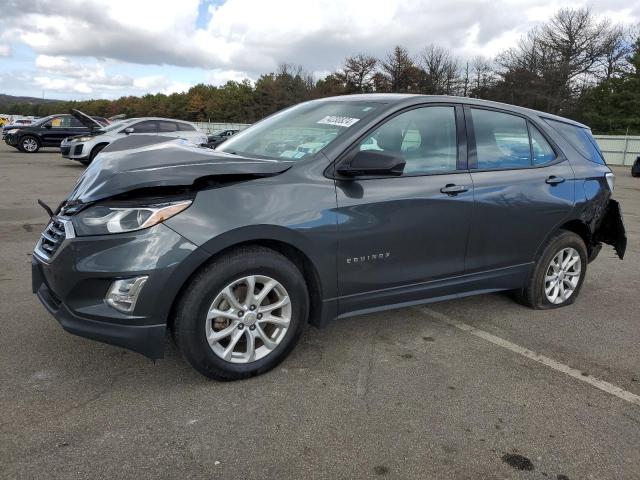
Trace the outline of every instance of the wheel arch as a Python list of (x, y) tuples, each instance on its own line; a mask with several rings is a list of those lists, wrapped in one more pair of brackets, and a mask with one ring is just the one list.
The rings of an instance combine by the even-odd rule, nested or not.
[(261, 246), (275, 251), (283, 255), (294, 263), (304, 277), (309, 293), (309, 318), (308, 322), (315, 326), (323, 326), (331, 316), (331, 312), (324, 308), (323, 301), (323, 294), (324, 288), (319, 271), (316, 264), (302, 248), (292, 242), (270, 236), (247, 238), (242, 240), (221, 242), (217, 239), (218, 247), (213, 254), (209, 245), (207, 258), (203, 261), (183, 280), (172, 301), (167, 318), (167, 326), (172, 329), (176, 309), (190, 282), (200, 271), (212, 262), (224, 255), (239, 248), (250, 246)]
[(44, 145), (42, 138), (38, 134), (34, 132), (29, 131), (23, 133), (18, 137), (17, 144), (19, 146), (25, 137), (31, 137), (35, 139), (37, 141), (39, 148), (42, 148)]
[(559, 225), (552, 231), (549, 234), (541, 244), (536, 252), (535, 259), (539, 258), (542, 254), (546, 246), (552, 238), (554, 238), (559, 232), (563, 230), (572, 232), (581, 237), (585, 244), (588, 256), (591, 259), (599, 250), (593, 241), (593, 234), (586, 223), (579, 219), (570, 219)]
[(100, 142), (93, 146), (90, 152), (90, 155), (92, 155), (95, 150), (100, 147), (104, 148), (110, 144), (110, 142)]

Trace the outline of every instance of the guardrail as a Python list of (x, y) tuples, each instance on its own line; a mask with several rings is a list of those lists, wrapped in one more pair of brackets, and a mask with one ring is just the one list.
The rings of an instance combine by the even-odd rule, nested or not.
[(603, 135), (594, 135), (597, 141), (608, 165), (632, 165), (637, 157), (640, 156), (640, 136), (625, 136)]

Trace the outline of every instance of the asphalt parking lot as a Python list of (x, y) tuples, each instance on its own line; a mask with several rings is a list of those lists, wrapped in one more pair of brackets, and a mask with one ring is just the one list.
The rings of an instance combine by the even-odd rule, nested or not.
[[(62, 158), (54, 148), (37, 154), (22, 154), (2, 144), (0, 148), (0, 298), (3, 313), (0, 349), (0, 478), (249, 478), (538, 479), (640, 479), (640, 403), (633, 403), (640, 393), (640, 181), (631, 177), (628, 168), (617, 170), (616, 198), (622, 202), (629, 240), (626, 259), (620, 262), (608, 246), (590, 267), (579, 301), (571, 307), (548, 312), (531, 311), (513, 302), (508, 295), (495, 294), (342, 320), (323, 330), (309, 328), (291, 357), (271, 373), (247, 381), (227, 383), (211, 382), (192, 370), (169, 342), (165, 359), (154, 363), (137, 354), (66, 334), (30, 292), (30, 253), (48, 217), (36, 203), (37, 197), (54, 206), (65, 197), (84, 167)], [(540, 363), (538, 353), (553, 362)]]

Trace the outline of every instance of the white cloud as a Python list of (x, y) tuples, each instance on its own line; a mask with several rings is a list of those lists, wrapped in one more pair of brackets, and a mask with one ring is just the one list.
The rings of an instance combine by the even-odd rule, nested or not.
[(206, 75), (206, 81), (211, 84), (217, 86), (223, 85), (229, 81), (233, 81), (240, 82), (250, 77), (247, 73), (234, 70), (225, 70), (217, 69), (210, 72)]
[[(151, 0), (43, 0), (32, 2), (9, 0), (8, 8), (3, 9), (5, 30), (41, 54), (56, 56), (90, 56), (134, 63), (199, 67), (209, 69), (247, 72), (251, 75), (274, 69), (281, 62), (286, 61), (304, 64), (311, 71), (333, 69), (347, 54), (362, 51), (380, 55), (399, 42), (414, 51), (433, 41), (456, 51), (469, 50), (493, 54), (503, 47), (505, 32), (523, 33), (535, 23), (544, 20), (562, 5), (555, 0), (509, 0), (501, 2), (499, 9), (492, 0), (349, 0), (228, 0), (222, 4), (209, 6), (210, 18), (206, 28), (196, 28), (198, 0), (167, 1)], [(640, 6), (617, 0), (589, 0), (593, 10), (629, 22), (638, 22)], [(478, 33), (472, 45), (468, 44), (467, 34), (472, 25), (477, 25)], [(588, 0), (575, 0), (570, 6), (586, 5)]]
[(172, 81), (164, 75), (154, 75), (150, 76), (146, 76), (137, 78), (133, 81), (133, 86), (138, 89), (145, 92), (162, 93), (169, 94), (187, 91), (192, 85), (192, 84), (185, 82), (180, 82)]
[[(560, 7), (589, 5), (594, 12), (628, 24), (640, 22), (640, 2), (624, 0), (504, 0), (498, 3), (491, 0), (227, 0), (223, 3), (210, 5), (206, 25), (197, 26), (199, 0), (32, 0), (5, 0), (0, 19), (0, 57), (11, 54), (8, 42), (13, 46), (24, 44), (36, 52), (37, 77), (64, 80), (72, 92), (89, 89), (100, 94), (106, 91), (179, 91), (191, 85), (184, 76), (178, 81), (165, 75), (141, 75), (134, 73), (136, 65), (163, 65), (194, 68), (212, 84), (222, 84), (229, 80), (256, 79), (260, 74), (275, 70), (281, 62), (301, 64), (310, 72), (328, 72), (338, 67), (346, 55), (362, 52), (382, 57), (397, 43), (415, 53), (431, 42), (439, 44), (466, 58), (480, 54), (491, 56), (512, 45), (519, 36), (538, 23), (546, 20)], [(113, 75), (107, 71), (113, 64), (124, 65), (119, 71), (127, 71), (127, 75)], [(52, 82), (61, 89), (63, 82)]]
[(34, 85), (46, 91), (63, 92), (71, 92), (83, 94), (88, 94), (93, 92), (93, 89), (85, 82), (80, 82), (75, 80), (69, 79), (53, 78), (45, 76), (36, 76), (33, 80)]

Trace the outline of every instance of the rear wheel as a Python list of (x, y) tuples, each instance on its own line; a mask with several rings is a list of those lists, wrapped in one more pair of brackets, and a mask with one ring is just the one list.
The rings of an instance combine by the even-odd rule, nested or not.
[(177, 345), (188, 362), (202, 374), (211, 378), (223, 380), (241, 379), (264, 373), (279, 364), (295, 346), (307, 321), (308, 311), (308, 294), (304, 279), (297, 267), (281, 254), (263, 247), (246, 247), (230, 253), (208, 265), (191, 281), (178, 305), (173, 325), (173, 332)]
[(22, 137), (19, 141), (19, 146), (21, 151), (28, 153), (36, 153), (40, 147), (40, 143), (36, 137), (29, 135), (27, 135)]
[(572, 232), (563, 230), (551, 240), (536, 263), (534, 270), (526, 287), (518, 292), (518, 299), (527, 306), (536, 309), (547, 309), (556, 308), (572, 304), (577, 297), (585, 277), (588, 262), (587, 249), (581, 237)]

